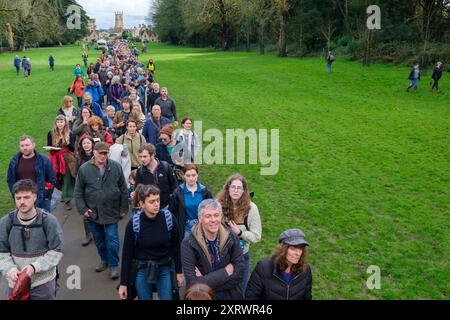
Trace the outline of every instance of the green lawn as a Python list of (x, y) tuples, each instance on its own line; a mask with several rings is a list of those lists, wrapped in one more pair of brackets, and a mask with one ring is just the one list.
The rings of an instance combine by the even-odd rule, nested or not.
[[(440, 94), (432, 93), (428, 85), (429, 74), (423, 77), (418, 92), (405, 93), (409, 68), (383, 65), (362, 68), (360, 64), (338, 58), (333, 67), (333, 75), (327, 76), (323, 59), (280, 59), (271, 54), (207, 52), (203, 50), (150, 44), (146, 58), (152, 57), (157, 65), (156, 78), (176, 101), (180, 117), (186, 115), (203, 121), (203, 129), (263, 128), (280, 130), (280, 169), (276, 176), (260, 176), (260, 165), (203, 165), (201, 179), (215, 192), (219, 191), (226, 178), (236, 170), (247, 177), (255, 194), (254, 201), (262, 213), (263, 233), (262, 241), (252, 247), (252, 264), (271, 253), (277, 242), (278, 235), (286, 228), (299, 227), (304, 230), (311, 244), (309, 258), (314, 274), (313, 296), (317, 299), (448, 299), (450, 278), (449, 175), (450, 77), (444, 73)], [(36, 138), (39, 150), (43, 146), (61, 99), (71, 82), (73, 65), (81, 62), (81, 47), (38, 49), (25, 53), (32, 58), (32, 78), (15, 77), (11, 54), (0, 54), (0, 111), (2, 143), (0, 157), (0, 177), (4, 182), (9, 159), (16, 152), (18, 137), (25, 132)], [(371, 290), (366, 287), (367, 267), (375, 264), (381, 268), (381, 290)], [(1, 194), (0, 209), (4, 214), (13, 206), (5, 182), (0, 185)], [(52, 53), (56, 61), (56, 72), (50, 73), (47, 60)], [(90, 57), (95, 58), (97, 53), (91, 50)]]

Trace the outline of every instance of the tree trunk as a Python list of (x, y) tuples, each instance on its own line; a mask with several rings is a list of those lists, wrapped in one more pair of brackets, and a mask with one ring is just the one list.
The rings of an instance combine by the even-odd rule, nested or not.
[(222, 38), (222, 47), (224, 51), (228, 50), (230, 44), (229, 41), (229, 27), (227, 21), (226, 10), (224, 0), (218, 0), (220, 16), (221, 20)]
[(287, 56), (287, 52), (286, 45), (287, 47), (286, 40), (286, 33), (287, 25), (286, 16), (284, 12), (280, 12), (280, 29), (278, 47), (278, 56), (281, 57), (285, 57)]

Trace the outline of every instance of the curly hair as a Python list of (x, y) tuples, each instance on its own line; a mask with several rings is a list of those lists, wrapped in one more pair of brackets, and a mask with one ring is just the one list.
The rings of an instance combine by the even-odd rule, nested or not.
[[(285, 271), (288, 267), (287, 256), (287, 252), (290, 245), (286, 244), (281, 244), (279, 248), (273, 254), (272, 258), (275, 263), (281, 271)], [(306, 271), (307, 265), (307, 256), (308, 250), (306, 245), (300, 245), (302, 250), (302, 254), (297, 264), (296, 264), (291, 267), (291, 272), (296, 273), (302, 273)]]
[(98, 131), (101, 131), (103, 128), (103, 122), (100, 117), (96, 116), (93, 116), (89, 118), (88, 122), (88, 126), (91, 130), (94, 125), (98, 125)]
[[(224, 217), (237, 223), (241, 223), (244, 221), (244, 217), (248, 214), (251, 208), (251, 199), (246, 179), (242, 175), (238, 174), (235, 174), (228, 178), (222, 189), (219, 193), (217, 197), (222, 206)], [(231, 198), (229, 194), (229, 190), (231, 183), (236, 180), (241, 181), (243, 186), (243, 193), (236, 205), (236, 209), (234, 209), (234, 205)]]

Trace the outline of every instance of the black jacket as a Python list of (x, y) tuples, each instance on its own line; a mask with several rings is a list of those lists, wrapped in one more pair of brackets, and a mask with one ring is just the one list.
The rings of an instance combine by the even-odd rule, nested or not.
[(160, 190), (160, 204), (161, 208), (166, 207), (169, 203), (169, 198), (171, 193), (175, 190), (178, 185), (175, 175), (171, 167), (167, 162), (160, 161), (155, 171), (155, 176), (146, 168), (148, 167), (141, 166), (137, 169), (135, 185), (141, 184), (144, 185), (149, 185), (153, 184), (158, 186)]
[[(243, 299), (243, 296), (240, 285), (243, 279), (244, 261), (239, 238), (225, 226), (221, 225), (219, 229), (220, 239), (220, 269), (213, 271), (211, 260), (205, 241), (201, 231), (201, 227), (198, 223), (194, 227), (191, 235), (182, 241), (181, 252), (183, 271), (186, 281), (187, 286), (197, 283), (204, 283), (211, 287), (217, 298), (221, 297), (225, 300), (238, 300)], [(233, 264), (234, 271), (230, 277), (224, 268), (230, 263)], [(196, 266), (203, 276), (197, 277), (195, 271)]]
[(441, 78), (442, 74), (442, 69), (440, 68), (435, 67), (433, 70), (432, 77), (435, 81), (437, 81)]
[[(186, 223), (186, 214), (184, 204), (185, 203), (184, 198), (184, 189), (185, 183), (184, 183), (177, 187), (170, 197), (169, 204), (169, 211), (173, 213), (176, 218), (178, 224), (180, 235), (180, 239), (183, 239), (184, 235), (184, 231)], [(202, 195), (203, 200), (213, 198), (212, 193), (208, 190), (206, 186), (200, 184)]]
[(274, 263), (272, 258), (268, 258), (257, 263), (251, 275), (246, 291), (245, 297), (249, 300), (312, 300), (312, 273), (309, 265), (304, 273), (300, 274), (295, 274), (289, 284), (284, 281), (280, 270)]

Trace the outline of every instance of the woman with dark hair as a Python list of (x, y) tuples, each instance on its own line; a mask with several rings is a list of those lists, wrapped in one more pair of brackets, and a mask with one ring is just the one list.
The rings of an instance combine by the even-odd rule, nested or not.
[(103, 123), (102, 119), (96, 116), (92, 116), (88, 121), (87, 125), (88, 125), (89, 130), (88, 130), (87, 134), (91, 136), (95, 142), (95, 143), (100, 142), (104, 142), (110, 146), (114, 144), (113, 140), (111, 136), (107, 131), (103, 129)]
[(89, 78), (91, 75), (92, 74), (96, 73), (95, 72), (95, 67), (94, 63), (90, 63), (89, 67), (87, 69), (87, 74)]
[(311, 269), (307, 261), (307, 249), (308, 243), (303, 232), (299, 229), (289, 229), (280, 234), (279, 241), (280, 245), (272, 257), (258, 262), (253, 271), (249, 281), (245, 296), (249, 300), (312, 300), (312, 276)]
[[(88, 135), (84, 135), (79, 141), (76, 156), (78, 169), (85, 163), (91, 160), (93, 156), (93, 151), (95, 143), (92, 137)], [(92, 235), (88, 227), (87, 219), (83, 215), (83, 220), (85, 235), (81, 242), (81, 246), (86, 246), (93, 241)]]
[(233, 232), (240, 238), (241, 247), (243, 251), (245, 264), (244, 271), (244, 275), (242, 285), (242, 291), (245, 292), (249, 276), (250, 260), (249, 245), (260, 241), (262, 232), (260, 214), (257, 206), (252, 202), (247, 181), (241, 174), (235, 174), (228, 178), (225, 184), (217, 197), (222, 206), (225, 221)]
[(160, 189), (154, 185), (143, 185), (137, 187), (135, 199), (141, 210), (131, 218), (126, 227), (122, 256), (122, 263), (119, 295), (120, 299), (133, 299), (135, 290), (139, 300), (152, 300), (153, 290), (155, 286), (160, 300), (173, 300), (174, 286), (182, 287), (183, 281), (180, 248), (180, 240), (176, 220), (168, 209), (160, 207)]
[(51, 148), (49, 157), (53, 167), (56, 177), (57, 183), (60, 187), (62, 192), (61, 198), (65, 204), (65, 210), (72, 210), (70, 203), (73, 197), (76, 173), (76, 163), (74, 155), (75, 140), (75, 136), (70, 132), (69, 125), (65, 116), (61, 115), (58, 115), (55, 120), (54, 126), (49, 132), (47, 136), (47, 145)]
[(194, 161), (194, 158), (197, 152), (200, 147), (200, 144), (199, 139), (197, 134), (191, 130), (192, 124), (192, 119), (189, 117), (184, 117), (181, 123), (182, 123), (183, 129), (177, 130), (175, 131), (174, 138), (177, 141), (184, 142), (188, 149), (191, 155), (191, 161)]
[(175, 189), (175, 191), (171, 194), (169, 202), (169, 210), (176, 216), (181, 239), (187, 238), (191, 233), (194, 226), (198, 221), (198, 206), (203, 200), (212, 198), (212, 193), (203, 185), (198, 181), (199, 168), (194, 164), (186, 164), (183, 168), (183, 170), (185, 181)]
[(93, 116), (92, 110), (89, 108), (84, 108), (82, 109), (81, 109), (79, 118), (75, 121), (72, 128), (72, 132), (76, 137), (76, 146), (78, 146), (79, 139), (85, 134), (89, 131), (88, 123), (89, 119)]

